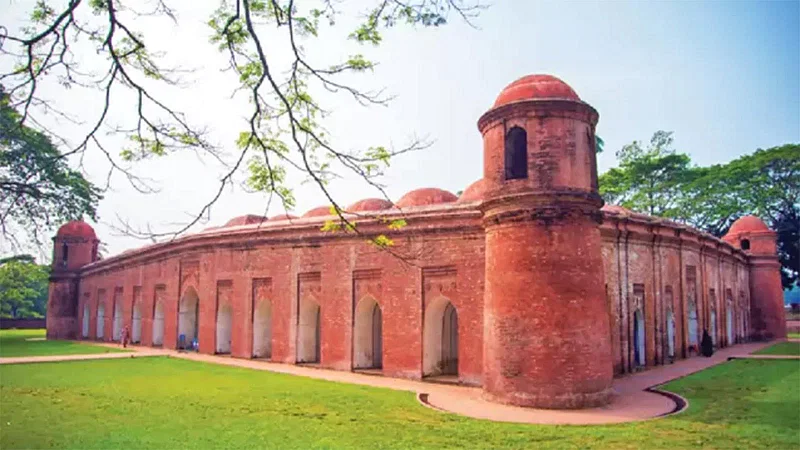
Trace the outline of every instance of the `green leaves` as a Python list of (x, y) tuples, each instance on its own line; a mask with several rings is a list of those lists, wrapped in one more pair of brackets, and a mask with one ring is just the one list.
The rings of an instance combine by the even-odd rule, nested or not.
[(797, 280), (798, 264), (796, 236), (800, 233), (800, 144), (789, 144), (755, 152), (729, 162), (708, 167), (693, 167), (688, 155), (675, 152), (672, 148), (672, 133), (660, 131), (655, 134), (646, 148), (636, 141), (623, 147), (617, 154), (619, 167), (611, 169), (599, 177), (600, 191), (606, 202), (621, 205), (636, 211), (683, 222), (718, 236), (723, 236), (735, 219), (748, 214), (759, 216), (778, 232), (778, 248), (783, 267), (784, 286), (789, 287)]
[(0, 211), (8, 212), (4, 217), (4, 225), (16, 241), (25, 234), (35, 245), (41, 245), (48, 236), (43, 235), (64, 222), (86, 216), (95, 220), (98, 202), (102, 197), (99, 189), (83, 177), (80, 172), (72, 169), (47, 135), (19, 124), (22, 116), (10, 106), (8, 97), (0, 85), (0, 195)]
[(7, 318), (41, 318), (45, 316), (46, 312), (50, 271), (48, 266), (36, 264), (25, 258), (17, 258), (0, 264), (0, 317)]
[(607, 202), (620, 204), (625, 207), (652, 215), (677, 219), (676, 202), (680, 201), (681, 193), (681, 186), (693, 176), (688, 155), (675, 153), (671, 146), (673, 141), (671, 132), (658, 131), (654, 134), (649, 146), (645, 149), (637, 140), (623, 147), (617, 154), (619, 161), (619, 167), (610, 170), (600, 176), (599, 181), (601, 194)]

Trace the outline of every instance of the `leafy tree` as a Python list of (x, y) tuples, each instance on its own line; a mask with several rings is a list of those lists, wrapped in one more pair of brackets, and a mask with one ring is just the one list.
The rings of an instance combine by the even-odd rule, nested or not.
[(798, 240), (800, 225), (800, 144), (790, 144), (756, 151), (727, 163), (704, 167), (693, 167), (688, 155), (675, 153), (671, 148), (672, 134), (660, 131), (655, 133), (648, 148), (644, 150), (637, 141), (624, 147), (617, 155), (620, 161), (619, 167), (611, 169), (600, 176), (600, 192), (608, 203), (617, 203), (636, 211), (680, 221), (718, 236), (723, 236), (735, 220), (744, 215), (752, 214), (760, 217), (778, 233), (778, 250), (782, 265), (782, 285), (788, 289), (797, 282), (800, 263), (800, 244)]
[[(371, 92), (359, 85), (377, 64), (361, 51), (340, 55), (312, 56), (304, 49), (332, 36), (340, 19), (357, 20), (348, 33), (349, 40), (365, 48), (381, 45), (386, 30), (401, 24), (434, 28), (445, 24), (451, 14), (469, 22), (484, 6), (465, 0), (428, 0), (414, 3), (401, 0), (372, 0), (356, 6), (351, 2), (324, 0), (216, 0), (217, 8), (209, 18), (210, 43), (221, 52), (233, 77), (231, 85), (219, 88), (247, 98), (251, 106), (232, 155), (212, 144), (204, 130), (193, 124), (191, 118), (173, 107), (159, 93), (179, 86), (181, 72), (165, 65), (149, 47), (152, 37), (139, 19), (145, 16), (179, 19), (169, 0), (140, 1), (116, 0), (68, 0), (61, 6), (50, 0), (37, 0), (30, 9), (29, 24), (11, 32), (0, 27), (1, 56), (10, 60), (14, 69), (0, 76), (0, 80), (8, 80), (12, 107), (21, 108), (21, 123), (28, 124), (38, 112), (60, 111), (56, 103), (45, 97), (40, 87), (48, 79), (56, 80), (65, 88), (95, 89), (101, 92), (106, 102), (89, 121), (83, 140), (65, 150), (64, 155), (79, 155), (89, 151), (100, 152), (112, 164), (109, 176), (120, 171), (135, 188), (148, 193), (151, 187), (130, 169), (135, 162), (187, 150), (212, 157), (225, 168), (216, 193), (189, 222), (176, 229), (157, 232), (124, 227), (129, 234), (145, 238), (174, 237), (207, 216), (226, 186), (232, 186), (236, 175), (244, 172), (248, 188), (265, 194), (269, 206), (274, 197), (289, 211), (296, 204), (287, 174), (294, 171), (318, 186), (345, 225), (327, 228), (355, 230), (328, 189), (329, 181), (343, 175), (354, 175), (387, 197), (378, 180), (394, 156), (427, 147), (427, 143), (415, 138), (399, 149), (379, 143), (360, 149), (341, 149), (331, 140), (324, 126), (328, 112), (323, 106), (330, 93), (344, 95), (363, 105), (384, 105), (390, 100), (380, 92)], [(111, 103), (123, 93), (132, 93), (135, 99), (129, 107), (136, 117), (131, 124), (108, 123)], [(101, 128), (127, 136), (129, 145), (116, 154), (105, 147)], [(106, 67), (99, 76), (82, 69), (91, 63)], [(188, 53), (192, 49), (173, 49)]]
[(23, 235), (37, 245), (41, 245), (43, 234), (66, 221), (84, 216), (96, 219), (96, 208), (101, 196), (98, 189), (79, 172), (70, 168), (65, 159), (47, 135), (22, 124), (22, 117), (10, 104), (10, 98), (0, 85), (0, 231), (19, 249), (26, 246), (20, 243), (25, 240)]
[(619, 167), (611, 169), (599, 177), (600, 193), (607, 202), (616, 204), (651, 215), (669, 218), (681, 218), (682, 211), (681, 206), (684, 185), (694, 174), (690, 166), (691, 161), (688, 155), (674, 152), (672, 132), (659, 131), (654, 134), (646, 149), (638, 140), (624, 146), (616, 155), (619, 161)]
[(800, 144), (788, 144), (767, 149), (759, 149), (751, 154), (745, 155), (728, 163), (701, 170), (702, 174), (687, 185), (687, 194), (684, 204), (691, 223), (718, 236), (722, 236), (736, 219), (747, 214), (759, 215), (778, 235), (778, 250), (782, 265), (782, 279), (784, 288), (789, 288), (797, 282), (800, 265), (800, 249), (798, 241), (800, 226)]
[(0, 265), (0, 317), (7, 318), (41, 318), (45, 316), (48, 296), (48, 289), (49, 267), (24, 261), (28, 258), (17, 258)]

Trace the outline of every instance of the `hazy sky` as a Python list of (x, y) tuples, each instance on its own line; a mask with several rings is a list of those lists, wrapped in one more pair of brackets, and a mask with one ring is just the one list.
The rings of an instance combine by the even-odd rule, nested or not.
[[(601, 114), (597, 132), (606, 141), (606, 151), (598, 158), (601, 172), (615, 165), (614, 152), (631, 140), (648, 140), (655, 130), (675, 131), (675, 149), (689, 153), (695, 162), (702, 165), (728, 161), (742, 154), (800, 139), (800, 2), (621, 2), (497, 0), (474, 21), (478, 28), (471, 28), (453, 16), (448, 27), (424, 30), (401, 27), (388, 33), (380, 49), (363, 49), (381, 65), (363, 80), (368, 86), (383, 87), (397, 98), (387, 107), (364, 108), (341, 96), (326, 105), (335, 111), (328, 124), (340, 149), (389, 143), (402, 145), (410, 135), (426, 136), (434, 142), (428, 150), (396, 159), (384, 181), (393, 200), (418, 187), (440, 187), (456, 193), (482, 175), (482, 142), (475, 123), (505, 85), (526, 74), (547, 73), (560, 77)], [(207, 42), (209, 32), (205, 23), (210, 11), (197, 7), (201, 2), (178, 1), (179, 24), (141, 22), (149, 42), (166, 53), (165, 59), (197, 68), (189, 88), (165, 95), (180, 109), (187, 111), (194, 120), (208, 125), (216, 141), (231, 148), (248, 112), (246, 99), (229, 99), (235, 80), (220, 71), (225, 61)], [(101, 221), (94, 227), (112, 255), (145, 243), (113, 233), (108, 225), (119, 217), (160, 230), (185, 220), (212, 196), (221, 169), (190, 155), (174, 155), (137, 168), (159, 182), (161, 193), (147, 196), (133, 192), (119, 177), (100, 205)], [(212, 212), (209, 225), (220, 225), (237, 214), (263, 214), (264, 198), (238, 189), (227, 191)], [(96, 98), (50, 86), (47, 92), (56, 100), (78, 108), (77, 112), (89, 120), (98, 107)], [(333, 190), (343, 204), (378, 195), (362, 184), (348, 180), (333, 184)], [(311, 56), (350, 54), (354, 45), (328, 37), (307, 44)], [(321, 193), (309, 184), (297, 188), (297, 214), (324, 204)], [(0, 15), (17, 22), (27, 2), (12, 2), (0, 8)], [(103, 162), (91, 157), (85, 162), (96, 182), (104, 182)], [(131, 108), (130, 99), (120, 95), (115, 105), (122, 121)], [(79, 127), (61, 124), (63, 133), (77, 135)], [(336, 37), (350, 30), (336, 29)], [(275, 207), (268, 215), (283, 213)]]

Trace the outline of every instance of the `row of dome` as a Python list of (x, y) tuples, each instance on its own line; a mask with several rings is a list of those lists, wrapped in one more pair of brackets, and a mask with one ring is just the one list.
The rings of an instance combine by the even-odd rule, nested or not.
[[(469, 185), (459, 197), (448, 191), (436, 188), (424, 188), (411, 191), (406, 194), (395, 204), (384, 199), (372, 198), (361, 200), (347, 207), (345, 211), (353, 213), (386, 210), (393, 208), (401, 209), (413, 207), (452, 203), (466, 203), (481, 200), (484, 193), (484, 180), (481, 179)], [(63, 237), (79, 237), (97, 239), (93, 227), (82, 221), (77, 220), (68, 222), (59, 228), (56, 236)], [(732, 225), (727, 234), (732, 235), (748, 232), (768, 231), (769, 229), (762, 220), (754, 216), (744, 216), (735, 221)], [(257, 215), (245, 215), (236, 217), (228, 221), (223, 227), (228, 227), (255, 224), (267, 221), (277, 221), (295, 219), (299, 217), (289, 214), (281, 214), (269, 218)], [(637, 214), (628, 209), (617, 205), (605, 204), (602, 211), (619, 216), (629, 216)], [(330, 216), (330, 207), (321, 206), (312, 209), (303, 214), (302, 218)], [(208, 230), (221, 227), (212, 227)]]
[[(465, 203), (480, 200), (483, 194), (483, 178), (471, 184), (459, 197), (446, 190), (435, 188), (423, 188), (410, 191), (394, 203), (384, 199), (374, 198), (363, 199), (352, 204), (345, 208), (345, 212), (354, 213), (386, 210), (394, 208), (402, 209), (423, 206), (451, 203)], [(233, 218), (224, 225), (225, 227), (246, 225), (270, 221), (295, 219), (299, 217), (288, 214), (282, 214), (268, 218), (256, 215), (246, 215)], [(302, 218), (326, 216), (330, 215), (330, 206), (321, 206), (312, 209), (303, 214)]]

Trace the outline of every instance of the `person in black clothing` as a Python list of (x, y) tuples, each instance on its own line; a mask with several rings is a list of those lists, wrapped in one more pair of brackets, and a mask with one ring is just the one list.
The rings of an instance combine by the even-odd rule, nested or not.
[(713, 346), (713, 342), (711, 337), (706, 329), (704, 329), (702, 338), (701, 343), (701, 355), (708, 357), (712, 356), (714, 351)]

